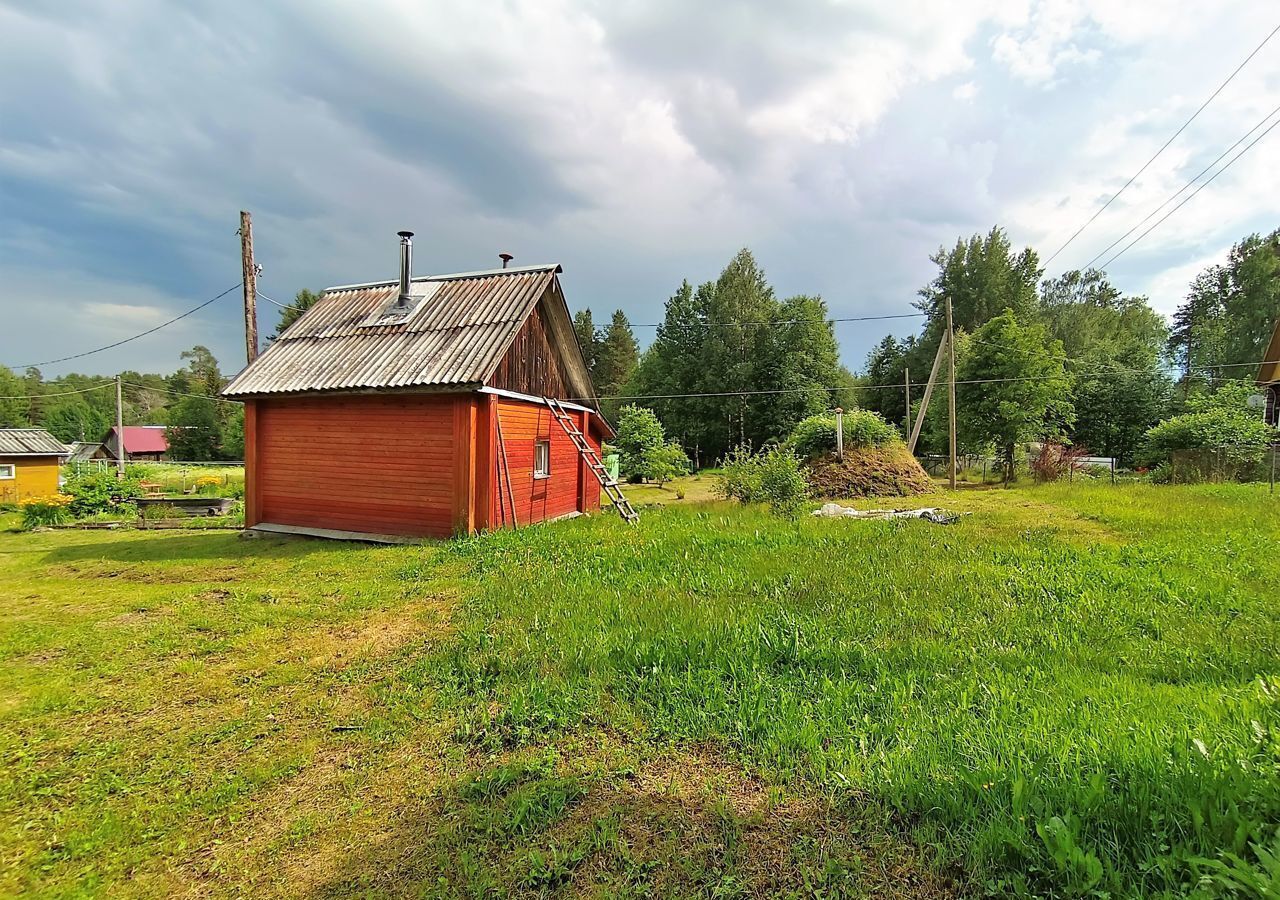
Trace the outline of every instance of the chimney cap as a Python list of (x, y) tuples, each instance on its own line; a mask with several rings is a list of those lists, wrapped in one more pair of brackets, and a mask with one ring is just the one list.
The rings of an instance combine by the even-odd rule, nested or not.
[(411, 231), (406, 230), (397, 232), (398, 236), (402, 238), (412, 238), (415, 234)]
[(498, 255), (502, 263), (502, 267), (506, 268), (509, 262), (514, 258), (512, 254), (508, 252), (500, 252)]

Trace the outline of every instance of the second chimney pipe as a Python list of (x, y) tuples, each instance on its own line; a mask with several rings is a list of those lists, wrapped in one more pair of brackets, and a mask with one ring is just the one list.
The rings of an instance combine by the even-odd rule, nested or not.
[(413, 232), (407, 231), (400, 231), (397, 235), (401, 238), (400, 251), (400, 274), (399, 295), (397, 299), (397, 305), (402, 307), (408, 305), (410, 297), (410, 283), (412, 271), (412, 242)]

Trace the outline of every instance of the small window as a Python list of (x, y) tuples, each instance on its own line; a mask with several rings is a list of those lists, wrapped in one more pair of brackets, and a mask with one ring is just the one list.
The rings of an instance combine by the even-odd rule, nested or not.
[(546, 440), (539, 440), (535, 442), (534, 466), (534, 478), (546, 478), (550, 476), (550, 442)]
[(0, 464), (0, 480), (11, 480), (16, 478), (16, 466), (13, 464)]

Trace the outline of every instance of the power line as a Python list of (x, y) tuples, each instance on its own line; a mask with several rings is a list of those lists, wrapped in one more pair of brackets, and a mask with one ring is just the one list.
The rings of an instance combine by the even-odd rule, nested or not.
[[(812, 323), (813, 320), (796, 320), (753, 321), (731, 322), (706, 322), (698, 321), (686, 323), (676, 323), (673, 327), (684, 328), (697, 327), (780, 326)], [(877, 321), (910, 318), (928, 317), (926, 312), (828, 318), (821, 320), (829, 324), (852, 322)], [(627, 323), (631, 328), (647, 328), (670, 327), (667, 323)], [(608, 325), (592, 326), (601, 330), (607, 330)]]
[(1246, 153), (1256, 144), (1264, 138), (1280, 123), (1280, 118), (1250, 142), (1208, 179), (1199, 186), (1172, 209), (1143, 232), (1131, 242), (1107, 260), (1102, 266), (1104, 270), (1112, 263), (1138, 243), (1179, 209), (1193, 198)]
[[(904, 381), (875, 385), (857, 384), (846, 386), (819, 386), (785, 389), (768, 389), (670, 394), (601, 396), (593, 398), (565, 398), (573, 402), (589, 402), (595, 400), (633, 401), (640, 400), (713, 398), (718, 397), (738, 397), (758, 395), (776, 395), (817, 392), (832, 392), (846, 390), (871, 390), (880, 389), (903, 390)], [(1046, 381), (1060, 381), (1065, 376), (1049, 375), (955, 380), (955, 385), (967, 385)], [(1202, 369), (1254, 368), (1268, 364), (1280, 364), (1280, 360), (1266, 360), (1257, 362), (1212, 365), (1198, 367)], [(1112, 369), (1073, 373), (1075, 377), (1110, 375), (1116, 374)], [(937, 379), (934, 386), (951, 384), (947, 379)], [(924, 387), (928, 382), (910, 382), (911, 387)]]
[[(773, 321), (691, 321), (691, 323), (677, 323), (675, 328), (710, 328), (721, 325), (731, 328), (736, 325), (803, 325), (809, 323), (810, 319), (784, 319)], [(927, 312), (896, 312), (896, 314), (879, 316), (841, 316), (834, 319), (823, 319), (828, 323), (835, 324), (844, 321), (881, 321), (889, 319), (917, 319), (921, 316), (928, 316)], [(256, 294), (267, 302), (279, 307), (283, 310), (306, 310), (294, 303), (284, 303), (273, 300), (260, 291)], [(666, 323), (639, 323), (639, 321), (628, 321), (627, 328), (672, 328)], [(602, 331), (608, 329), (608, 325), (593, 325), (593, 329)]]
[(205, 399), (225, 403), (237, 403), (238, 401), (228, 400), (222, 397), (178, 391), (171, 389), (158, 387), (125, 381), (121, 383), (129, 386), (146, 390), (152, 390), (176, 396), (191, 397), (198, 399)]
[[(627, 328), (703, 328), (712, 328), (717, 325), (727, 328), (738, 325), (803, 325), (809, 323), (810, 319), (783, 319), (771, 321), (693, 321), (671, 325), (662, 322), (654, 323), (635, 321), (628, 321)], [(879, 316), (840, 316), (822, 320), (831, 325), (845, 321), (882, 321), (890, 319), (918, 319), (923, 316), (928, 316), (928, 312), (895, 312), (895, 314)], [(256, 294), (267, 302), (284, 310), (300, 310), (304, 312), (309, 308), (300, 306), (295, 303), (284, 303), (273, 300), (260, 291)], [(609, 325), (592, 325), (599, 332), (609, 329)]]
[(41, 399), (49, 397), (60, 397), (86, 393), (103, 388), (103, 387), (114, 386), (115, 382), (112, 379), (90, 387), (79, 389), (55, 392), (33, 394), (16, 396), (8, 396), (0, 397), (0, 400), (28, 400)]
[(1044, 262), (1046, 266), (1069, 245), (1119, 197), (1171, 144), (1221, 92), (1280, 29), (1278, 24), (1228, 77), (1174, 133), (1138, 171), (1083, 224)]
[(1260, 121), (1177, 191), (1139, 222), (1097, 254), (1081, 268), (1086, 271), (1099, 259), (1157, 214), (1209, 171), (1233, 150), (1242, 143), (1269, 119), (1280, 111), (1279, 105)]
[(206, 307), (240, 287), (242, 283), (238, 282), (228, 289), (171, 319), (145, 331), (107, 345), (87, 351), (56, 359), (10, 367), (14, 369), (23, 369), (51, 365), (85, 357), (117, 347), (154, 333), (185, 318)]

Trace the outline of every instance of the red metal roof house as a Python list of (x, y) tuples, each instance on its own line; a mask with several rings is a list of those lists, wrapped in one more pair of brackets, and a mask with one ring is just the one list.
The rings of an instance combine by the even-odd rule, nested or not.
[[(570, 432), (575, 430), (597, 455), (609, 427), (601, 416), (554, 264), (412, 278), (410, 233), (403, 232), (400, 280), (331, 288), (225, 388), (224, 396), (245, 404), (246, 526), (254, 529), (343, 537), (442, 537), (557, 518), (600, 508), (600, 485)], [(545, 398), (563, 401), (564, 425)]]
[[(123, 426), (123, 453), (126, 461), (158, 461), (164, 459), (169, 449), (166, 433), (166, 427), (161, 425)], [(121, 436), (116, 427), (112, 425), (102, 443), (106, 458), (120, 459)]]

